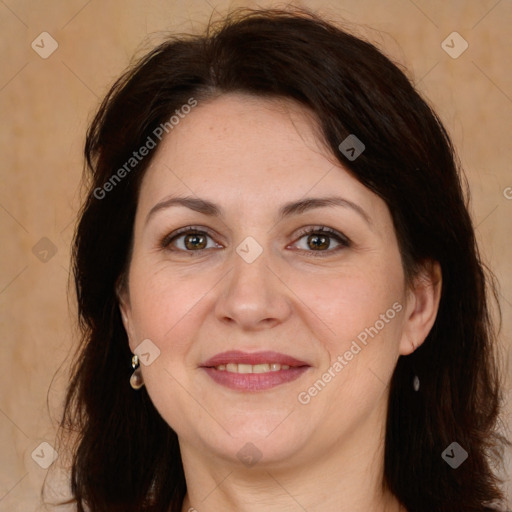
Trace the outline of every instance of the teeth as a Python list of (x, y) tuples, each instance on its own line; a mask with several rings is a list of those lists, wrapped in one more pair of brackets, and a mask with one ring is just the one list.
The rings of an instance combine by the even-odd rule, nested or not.
[(283, 370), (287, 370), (291, 367), (288, 365), (282, 365), (278, 363), (266, 363), (254, 365), (244, 364), (229, 363), (216, 366), (215, 368), (220, 371), (226, 371), (234, 373), (246, 374), (255, 373), (262, 373), (273, 372)]
[(252, 368), (252, 373), (265, 373), (271, 371), (271, 365), (267, 363), (263, 363), (265, 364), (261, 364), (253, 365)]
[(238, 364), (238, 373), (245, 373), (245, 374), (249, 373), (253, 373), (252, 370), (252, 365), (244, 364)]

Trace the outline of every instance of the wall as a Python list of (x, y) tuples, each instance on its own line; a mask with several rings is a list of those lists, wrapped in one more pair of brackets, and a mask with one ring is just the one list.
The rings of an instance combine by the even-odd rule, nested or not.
[[(63, 387), (66, 382), (66, 364), (75, 339), (72, 289), (69, 285), (70, 247), (80, 197), (81, 155), (86, 126), (101, 97), (127, 64), (135, 51), (150, 47), (156, 38), (147, 34), (166, 30), (190, 32), (202, 28), (214, 9), (222, 11), (228, 6), (257, 6), (252, 1), (231, 3), (208, 0), (179, 1), (99, 0), (48, 1), (0, 0), (0, 37), (3, 43), (0, 58), (0, 109), (3, 121), (0, 127), (0, 226), (3, 241), (0, 253), (0, 324), (2, 355), (0, 410), (0, 511), (26, 511), (38, 508), (39, 491), (47, 470), (40, 466), (50, 463)], [(499, 278), (504, 319), (501, 344), (503, 364), (509, 364), (512, 322), (512, 245), (511, 241), (512, 187), (510, 125), (512, 110), (511, 28), (512, 2), (505, 0), (433, 0), (348, 0), (330, 1), (309, 1), (306, 5), (337, 19), (344, 18), (354, 30), (377, 43), (408, 69), (409, 76), (438, 111), (455, 142), (472, 191), (472, 212), (484, 258)], [(470, 46), (455, 59), (442, 48), (442, 42), (456, 30)], [(454, 57), (463, 47), (463, 41), (452, 36), (446, 40)], [(508, 407), (503, 416), (504, 427), (511, 424), (510, 384), (507, 393)], [(512, 495), (512, 484), (508, 480), (508, 492)], [(262, 2), (266, 7), (276, 2)], [(52, 45), (59, 44), (51, 55)]]

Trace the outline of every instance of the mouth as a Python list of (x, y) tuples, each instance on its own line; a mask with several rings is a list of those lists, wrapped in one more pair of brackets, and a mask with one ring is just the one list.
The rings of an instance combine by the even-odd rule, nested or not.
[(305, 362), (284, 354), (269, 351), (265, 352), (249, 353), (238, 351), (229, 351), (217, 355), (209, 359), (200, 366), (212, 380), (219, 384), (232, 389), (243, 391), (257, 391), (269, 389), (297, 379), (312, 366)]

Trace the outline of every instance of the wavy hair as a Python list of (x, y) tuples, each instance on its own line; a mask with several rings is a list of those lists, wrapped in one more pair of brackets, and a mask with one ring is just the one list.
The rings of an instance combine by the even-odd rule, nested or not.
[[(506, 441), (496, 433), (501, 401), (501, 379), (494, 349), (496, 335), (488, 303), (496, 289), (480, 258), (467, 205), (466, 185), (446, 129), (400, 68), (372, 44), (305, 10), (266, 10), (238, 10), (216, 23), (211, 23), (203, 35), (172, 36), (132, 65), (109, 90), (88, 130), (85, 147), (87, 195), (79, 217), (73, 245), (74, 274), (82, 341), (75, 359), (61, 423), (62, 433), (73, 432), (76, 438), (72, 456), (71, 489), (79, 512), (180, 512), (186, 488), (177, 435), (161, 418), (145, 389), (135, 392), (129, 387), (131, 353), (120, 315), (116, 290), (129, 266), (134, 220), (140, 184), (155, 149), (104, 194), (98, 192), (168, 118), (192, 97), (201, 102), (226, 93), (240, 92), (259, 97), (289, 98), (310, 109), (319, 121), (321, 136), (334, 156), (355, 178), (383, 199), (391, 211), (407, 280), (412, 278), (428, 260), (441, 263), (443, 287), (437, 319), (424, 344), (411, 355), (400, 357), (391, 381), (385, 443), (385, 484), (410, 512), (479, 512), (504, 500), (493, 465), (498, 447)], [(356, 134), (367, 148), (355, 161), (348, 161), (337, 147), (350, 134)], [(440, 455), (455, 440), (469, 453), (469, 458), (454, 471)], [(415, 374), (421, 379), (421, 389), (415, 393), (411, 382)]]

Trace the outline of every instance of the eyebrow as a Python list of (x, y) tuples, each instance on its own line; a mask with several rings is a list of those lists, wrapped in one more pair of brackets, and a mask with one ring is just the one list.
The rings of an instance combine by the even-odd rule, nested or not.
[[(344, 198), (336, 196), (327, 196), (329, 197), (307, 198), (300, 200), (286, 203), (279, 208), (278, 217), (279, 221), (296, 214), (301, 214), (305, 212), (316, 208), (340, 206), (352, 209), (370, 225), (372, 224), (371, 219), (364, 209), (357, 204)], [(160, 202), (151, 208), (146, 218), (146, 223), (159, 211), (175, 206), (180, 206), (185, 207), (208, 216), (223, 217), (222, 209), (213, 202), (203, 199), (191, 197), (171, 197)]]

